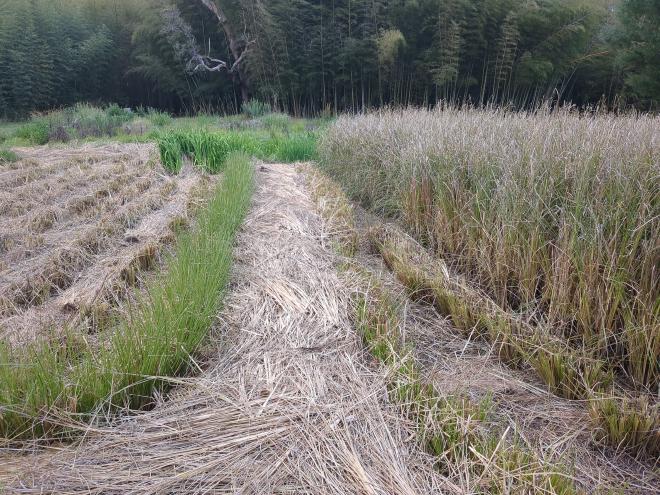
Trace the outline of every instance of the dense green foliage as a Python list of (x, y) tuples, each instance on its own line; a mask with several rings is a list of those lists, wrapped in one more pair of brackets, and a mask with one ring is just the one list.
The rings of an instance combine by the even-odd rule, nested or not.
[(65, 345), (16, 350), (0, 344), (0, 435), (6, 438), (27, 437), (48, 432), (54, 421), (46, 415), (62, 412), (87, 418), (111, 406), (138, 408), (150, 403), (155, 393), (161, 393), (170, 386), (169, 378), (185, 373), (212, 325), (228, 281), (235, 235), (249, 206), (253, 184), (254, 168), (247, 154), (239, 152), (226, 157), (225, 175), (208, 206), (200, 216), (196, 228), (179, 236), (176, 247), (176, 255), (169, 256), (166, 262), (167, 269), (155, 278), (124, 320), (102, 337), (107, 338), (107, 344), (99, 350), (90, 349), (72, 336)]
[(224, 165), (226, 156), (236, 151), (242, 151), (262, 159), (270, 159), (280, 162), (287, 162), (306, 161), (314, 159), (316, 155), (316, 134), (309, 132), (301, 132), (287, 133), (272, 132), (268, 134), (252, 131), (244, 131), (234, 130), (218, 132), (210, 132), (200, 129), (176, 130), (161, 134), (157, 138), (162, 165), (170, 172), (177, 173), (182, 169), (184, 156), (189, 157), (195, 165), (210, 173), (219, 173)]
[(626, 86), (629, 95), (645, 107), (657, 105), (660, 98), (660, 3), (655, 0), (627, 0), (622, 4), (621, 17), (623, 28), (619, 33), (620, 37), (619, 42), (623, 49), (620, 54), (621, 64), (624, 69)]
[[(660, 96), (658, 6), (653, 0), (274, 0), (216, 0), (238, 35), (234, 44), (249, 48), (237, 71), (193, 71), (184, 56), (194, 46), (200, 54), (227, 61), (230, 66), (236, 61), (227, 38), (215, 16), (200, 1), (166, 0), (0, 0), (0, 117), (16, 118), (37, 111), (84, 101), (96, 103), (118, 102), (122, 106), (150, 106), (176, 112), (215, 109), (237, 112), (245, 95), (292, 113), (353, 110), (385, 104), (433, 104), (438, 100), (510, 103), (526, 106), (540, 99), (556, 99), (582, 104), (628, 101), (646, 109), (656, 105)], [(266, 110), (253, 100), (244, 107), (249, 114), (260, 115)], [(177, 7), (174, 25), (165, 14), (173, 4)], [(239, 72), (244, 91), (239, 88)]]

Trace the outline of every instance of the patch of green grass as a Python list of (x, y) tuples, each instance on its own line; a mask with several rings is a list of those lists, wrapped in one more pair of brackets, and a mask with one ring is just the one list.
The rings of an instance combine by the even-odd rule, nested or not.
[(266, 115), (261, 118), (261, 121), (266, 129), (270, 131), (276, 131), (285, 132), (289, 130), (292, 122), (290, 115), (279, 113), (272, 113)]
[(36, 119), (23, 125), (16, 131), (15, 136), (21, 139), (24, 139), (31, 144), (38, 145), (45, 145), (49, 140), (49, 124), (44, 120)]
[(270, 136), (258, 131), (235, 131), (223, 130), (214, 132), (202, 129), (188, 129), (184, 130), (173, 130), (159, 134), (157, 138), (162, 162), (165, 168), (175, 174), (182, 168), (182, 156), (188, 156), (196, 166), (210, 173), (217, 173), (222, 171), (224, 162), (227, 156), (234, 151), (240, 151), (264, 160), (273, 160), (283, 162), (307, 161), (316, 157), (316, 135), (312, 133), (277, 135)]
[(100, 108), (85, 104), (78, 104), (71, 107), (41, 115), (34, 115), (31, 119), (16, 130), (15, 137), (26, 140), (29, 144), (41, 145), (51, 142), (66, 142), (72, 139), (82, 139), (114, 136), (121, 133), (122, 126), (132, 120), (136, 116), (116, 105), (111, 105), (106, 108)]
[(315, 134), (311, 133), (301, 133), (297, 134), (293, 134), (282, 137), (273, 138), (273, 144), (275, 149), (274, 156), (277, 161), (290, 163), (294, 162), (315, 160), (316, 156), (316, 146), (317, 138)]
[(178, 136), (173, 134), (167, 134), (160, 136), (157, 140), (161, 162), (164, 168), (171, 173), (176, 174), (181, 170), (183, 163), (182, 157), (183, 153)]
[(163, 112), (150, 108), (146, 115), (150, 122), (155, 126), (161, 128), (171, 124), (173, 120), (171, 115), (169, 113)]
[(0, 164), (7, 163), (12, 163), (18, 160), (19, 158), (17, 154), (12, 151), (8, 149), (1, 149), (0, 147)]
[(234, 238), (248, 207), (253, 187), (253, 166), (245, 153), (232, 153), (225, 160), (225, 175), (207, 208), (201, 214), (196, 228), (179, 235), (174, 254), (166, 260), (167, 269), (150, 283), (145, 293), (131, 309), (129, 318), (121, 322), (107, 337), (107, 344), (96, 353), (78, 339), (65, 339), (62, 345), (12, 351), (0, 346), (0, 434), (6, 438), (31, 437), (54, 433), (59, 429), (51, 415), (56, 413), (74, 415), (80, 419), (88, 419), (98, 412), (119, 408), (141, 408), (150, 405), (154, 394), (166, 391), (170, 383), (169, 378), (185, 374), (191, 366), (191, 360), (203, 342), (220, 306), (229, 276)]

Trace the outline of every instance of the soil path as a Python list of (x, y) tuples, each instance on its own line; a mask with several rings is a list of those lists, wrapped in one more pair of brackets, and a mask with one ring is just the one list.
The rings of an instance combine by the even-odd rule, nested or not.
[(223, 314), (219, 318), (217, 343), (208, 369), (200, 377), (182, 381), (176, 392), (151, 411), (106, 428), (89, 430), (80, 445), (46, 456), (23, 458), (6, 493), (224, 493), (407, 494), (446, 492), (448, 488), (425, 454), (418, 450), (414, 431), (387, 400), (386, 376), (372, 368), (349, 318), (351, 291), (337, 275), (338, 256), (324, 242), (324, 223), (316, 213), (302, 176), (290, 165), (260, 165), (253, 206), (239, 237), (234, 274)]

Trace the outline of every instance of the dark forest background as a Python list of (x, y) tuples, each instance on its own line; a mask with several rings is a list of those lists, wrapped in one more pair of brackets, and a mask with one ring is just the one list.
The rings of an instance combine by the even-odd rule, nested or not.
[(660, 98), (660, 0), (235, 0), (129, 0), (0, 0), (0, 117), (13, 119), (80, 101), (160, 108), (177, 113), (205, 111), (238, 111), (243, 100), (255, 98), (296, 115), (353, 111), (383, 105), (432, 105), (441, 100), (479, 105), (488, 103), (527, 107), (541, 100), (616, 108), (632, 105), (642, 110), (657, 109)]

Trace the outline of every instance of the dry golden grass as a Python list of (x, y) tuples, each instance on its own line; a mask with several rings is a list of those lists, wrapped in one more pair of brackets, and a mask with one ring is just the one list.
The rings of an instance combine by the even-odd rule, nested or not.
[[(658, 413), (651, 407), (628, 407), (628, 414), (620, 417), (614, 397), (598, 402), (607, 395), (593, 393), (606, 387), (612, 377), (600, 373), (599, 365), (548, 333), (541, 341), (536, 329), (522, 319), (500, 309), (487, 296), (476, 291), (439, 260), (433, 260), (420, 245), (393, 226), (372, 228), (370, 224), (379, 222), (363, 212), (358, 229), (354, 218), (337, 217), (327, 204), (344, 204), (351, 217), (354, 210), (332, 180), (312, 174), (313, 195), (331, 230), (343, 233), (346, 225), (353, 225), (352, 237), (372, 240), (360, 243), (356, 258), (345, 260), (345, 272), (356, 288), (356, 324), (372, 354), (391, 371), (390, 394), (403, 405), (403, 412), (419, 423), (419, 440), (438, 457), (438, 466), (463, 493), (512, 491), (558, 493), (623, 490), (627, 493), (648, 493), (658, 481), (651, 466), (628, 455), (626, 450), (653, 453), (659, 430), (653, 422)], [(594, 399), (587, 408), (583, 403), (560, 398), (544, 390), (538, 381), (556, 380), (554, 392), (570, 398), (589, 396)], [(538, 379), (530, 375), (530, 364), (557, 355), (560, 359), (549, 366), (549, 377), (538, 370)], [(621, 420), (607, 431), (597, 413), (610, 405), (610, 421)], [(448, 324), (435, 309), (456, 316), (460, 329)], [(380, 260), (381, 254), (402, 283), (392, 278)], [(611, 442), (620, 452), (604, 448), (593, 440)], [(556, 369), (565, 369), (567, 375), (559, 377)], [(501, 359), (514, 367), (502, 368)]]
[(660, 117), (641, 115), (581, 115), (565, 110), (528, 114), (494, 110), (448, 110), (431, 112), (418, 110), (388, 111), (353, 117), (340, 117), (321, 140), (320, 153), (323, 168), (343, 185), (351, 197), (376, 212), (399, 217), (419, 241), (432, 249), (504, 309), (542, 322), (599, 359), (606, 359), (639, 390), (656, 394), (660, 375), (660, 322), (657, 262), (660, 234)]

